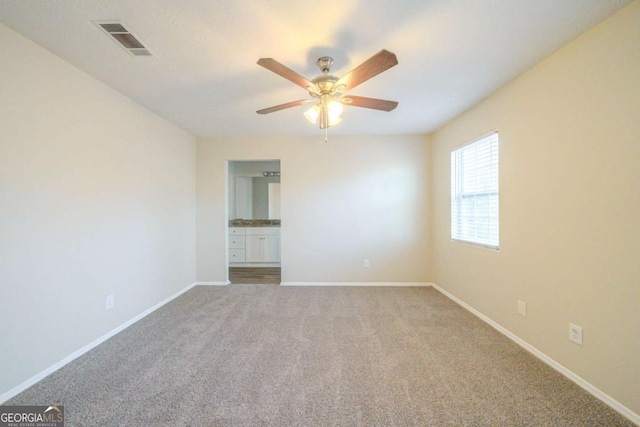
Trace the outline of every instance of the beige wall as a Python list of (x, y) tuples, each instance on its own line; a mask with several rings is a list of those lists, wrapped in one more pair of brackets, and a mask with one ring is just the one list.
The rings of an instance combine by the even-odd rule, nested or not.
[[(640, 412), (640, 8), (640, 3), (634, 3), (559, 51), (432, 135), (433, 163), (434, 272), (436, 283), (517, 335), (635, 412)], [(500, 130), (500, 253), (450, 241), (450, 152), (454, 147), (496, 128)], [(584, 345), (580, 347), (568, 341), (569, 321), (584, 327)], [(528, 318), (520, 317), (516, 312), (517, 298), (528, 304)]]
[[(179, 129), (4, 26), (0, 25), (0, 209), (0, 328), (2, 335), (0, 342), (0, 395), (13, 388), (195, 281), (195, 139)], [(115, 308), (105, 311), (105, 299), (110, 293), (115, 295)]]
[[(319, 131), (317, 137), (257, 138), (222, 138), (198, 141), (198, 210), (197, 219), (198, 281), (226, 281), (227, 275), (225, 264), (226, 250), (226, 164), (228, 160), (281, 159), (282, 261), (283, 281), (292, 282), (414, 282), (429, 281), (430, 273), (426, 260), (430, 260), (428, 222), (429, 185), (428, 172), (428, 145), (424, 136), (378, 136), (338, 137), (329, 135), (329, 142), (325, 144), (323, 134)], [(370, 259), (371, 268), (363, 268), (364, 258)]]
[[(637, 1), (435, 133), (430, 144), (425, 136), (330, 136), (328, 145), (321, 137), (200, 139), (196, 145), (192, 137), (0, 24), (0, 265), (0, 319), (3, 338), (0, 342), (0, 395), (194, 281), (226, 281), (226, 160), (281, 159), (282, 176), (282, 250), (283, 280), (293, 282), (435, 282), (630, 408), (640, 414), (640, 334), (636, 331), (640, 321), (640, 227), (640, 95), (640, 6)], [(497, 253), (449, 241), (449, 154), (452, 148), (497, 127), (501, 134), (501, 250)], [(579, 347), (567, 340), (569, 321), (585, 328), (585, 346)], [(528, 302), (528, 318), (516, 315), (516, 299)], [(105, 296), (115, 294), (115, 308), (105, 312)], [(369, 270), (362, 267), (364, 257), (372, 260)]]

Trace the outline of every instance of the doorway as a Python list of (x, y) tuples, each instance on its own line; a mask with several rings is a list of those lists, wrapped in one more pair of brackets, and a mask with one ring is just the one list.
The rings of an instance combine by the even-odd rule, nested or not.
[(280, 160), (236, 160), (228, 162), (228, 196), (227, 201), (228, 223), (228, 276), (231, 284), (281, 284), (280, 231), (281, 224), (280, 211)]

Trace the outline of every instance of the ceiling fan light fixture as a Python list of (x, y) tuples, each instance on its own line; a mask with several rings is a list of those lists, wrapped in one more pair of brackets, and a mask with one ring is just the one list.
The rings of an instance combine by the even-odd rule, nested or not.
[(320, 105), (321, 104), (316, 104), (305, 112), (304, 115), (309, 122), (313, 124), (316, 124), (320, 115), (322, 109)]
[(333, 126), (339, 124), (342, 120), (341, 115), (343, 111), (343, 105), (340, 101), (332, 100), (327, 105), (327, 109), (329, 126)]
[(332, 127), (342, 122), (342, 117), (338, 116), (339, 117), (331, 118), (330, 116), (329, 120), (328, 127)]
[(326, 99), (323, 99), (304, 113), (305, 118), (312, 124), (319, 124), (321, 129), (334, 126), (342, 122), (341, 115), (343, 111), (343, 106), (341, 102), (334, 100), (327, 101)]

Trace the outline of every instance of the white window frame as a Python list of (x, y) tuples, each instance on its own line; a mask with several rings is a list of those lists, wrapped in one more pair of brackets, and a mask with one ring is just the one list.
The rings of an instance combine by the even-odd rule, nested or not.
[(474, 245), (498, 251), (499, 247), (499, 139), (498, 130), (494, 130), (454, 149), (451, 153), (451, 240)]

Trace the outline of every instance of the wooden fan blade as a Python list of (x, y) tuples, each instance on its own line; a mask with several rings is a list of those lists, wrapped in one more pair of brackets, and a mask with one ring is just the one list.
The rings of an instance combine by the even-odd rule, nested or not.
[(342, 84), (346, 85), (346, 90), (350, 90), (373, 77), (390, 68), (398, 64), (398, 62), (395, 54), (383, 49), (379, 52), (364, 62), (342, 78), (336, 83), (336, 87)]
[(347, 95), (344, 99), (350, 99), (353, 101), (351, 103), (345, 102), (344, 104), (348, 106), (353, 106), (374, 109), (384, 111), (390, 111), (394, 110), (397, 106), (399, 102), (386, 100), (364, 97)]
[(309, 99), (304, 99), (302, 100), (298, 100), (275, 106), (263, 109), (257, 111), (258, 114), (267, 114), (285, 109), (290, 108), (308, 103), (314, 101)]
[(296, 72), (290, 69), (272, 58), (260, 58), (257, 62), (257, 64), (281, 76), (306, 90), (309, 86), (314, 87), (313, 83), (308, 80)]

